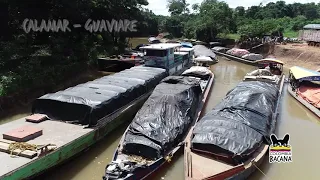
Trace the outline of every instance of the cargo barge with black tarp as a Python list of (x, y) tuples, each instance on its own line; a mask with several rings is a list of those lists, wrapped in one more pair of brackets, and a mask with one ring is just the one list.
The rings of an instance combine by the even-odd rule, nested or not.
[[(0, 130), (4, 137), (0, 141), (0, 157), (5, 164), (0, 170), (0, 179), (10, 180), (13, 179), (27, 179), (38, 175), (53, 167), (58, 165), (71, 158), (88, 148), (123, 123), (131, 121), (136, 113), (140, 108), (156, 86), (161, 80), (169, 75), (180, 74), (184, 69), (188, 68), (191, 61), (180, 56), (170, 56), (182, 45), (178, 44), (172, 44), (165, 46), (161, 46), (162, 49), (149, 47), (148, 53), (154, 55), (154, 52), (161, 54), (161, 59), (158, 66), (147, 61), (150, 65), (136, 66), (112, 75), (107, 76), (54, 93), (48, 94), (36, 99), (32, 107), (32, 115), (1, 125)], [(20, 157), (14, 158), (10, 157), (10, 153)]]
[[(258, 73), (256, 77), (250, 76), (246, 76), (243, 82), (239, 83), (235, 88), (229, 91), (224, 99), (219, 104), (196, 123), (189, 133), (186, 142), (184, 157), (185, 180), (217, 180), (246, 179), (261, 163), (268, 150), (271, 143), (270, 136), (275, 131), (285, 76), (281, 70), (281, 74), (271, 74), (268, 76), (262, 76)], [(271, 60), (267, 62), (271, 63)]]
[(143, 106), (138, 112), (130, 125), (124, 134), (114, 155), (112, 162), (106, 166), (106, 173), (104, 177), (105, 180), (126, 179), (124, 180), (135, 179), (142, 179), (149, 177), (174, 157), (179, 150), (183, 148), (183, 142), (190, 128), (199, 117), (201, 113), (213, 83), (214, 75), (207, 67), (194, 66), (181, 74), (184, 76), (169, 76), (160, 83)]
[(213, 48), (212, 51), (219, 56), (222, 56), (234, 61), (236, 61), (246, 64), (254, 66), (257, 66), (258, 65), (256, 61), (254, 61), (240, 57), (230, 54), (227, 53), (227, 51), (231, 49), (227, 48), (222, 48), (224, 47), (219, 48), (215, 47), (217, 48)]

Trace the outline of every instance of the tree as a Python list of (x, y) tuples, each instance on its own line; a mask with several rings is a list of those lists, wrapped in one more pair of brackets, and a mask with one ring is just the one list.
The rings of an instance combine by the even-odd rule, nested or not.
[(228, 31), (230, 27), (232, 20), (232, 16), (233, 12), (231, 8), (224, 2), (220, 2), (216, 0), (204, 0), (201, 4), (200, 8), (199, 17), (200, 25), (198, 29), (197, 30), (197, 37), (202, 40), (209, 41), (213, 40), (215, 38), (217, 34)]
[(319, 16), (318, 7), (314, 4), (316, 3), (307, 3), (309, 4), (305, 4), (304, 10), (304, 14), (306, 18), (312, 20), (320, 17)]
[(167, 4), (168, 10), (171, 14), (172, 15), (179, 15), (183, 13), (188, 13), (189, 11), (189, 9), (187, 8), (189, 4), (186, 3), (186, 0), (168, 0), (168, 6)]
[(246, 12), (246, 17), (248, 18), (252, 18), (256, 19), (259, 17), (257, 17), (259, 12), (261, 9), (261, 7), (259, 6), (251, 6), (251, 8), (250, 6)]
[[(139, 20), (139, 26), (145, 27), (153, 33), (157, 28), (157, 24), (151, 12), (143, 12), (141, 7), (148, 4), (147, 0), (110, 0), (106, 1), (94, 0), (86, 1), (80, 0), (58, 1), (49, 0), (47, 1), (5, 1), (1, 3), (1, 22), (6, 25), (0, 34), (0, 75), (0, 95), (15, 93), (19, 93), (19, 90), (46, 87), (60, 82), (66, 77), (75, 76), (70, 73), (79, 73), (83, 71), (87, 64), (94, 64), (99, 54), (108, 55), (123, 51), (126, 45), (126, 38), (135, 33), (121, 32), (113, 32), (105, 31), (90, 32), (82, 28), (73, 28), (71, 24), (79, 24), (84, 25), (89, 18), (96, 20), (106, 20), (119, 19)], [(26, 18), (39, 20), (43, 19), (47, 20), (68, 19), (71, 32), (37, 32), (31, 31), (28, 33), (24, 32), (20, 25)]]
[(192, 6), (192, 10), (196, 12), (200, 11), (199, 10), (199, 4), (193, 4)]
[(239, 6), (235, 8), (235, 13), (237, 17), (244, 17), (245, 15), (245, 8), (243, 6)]

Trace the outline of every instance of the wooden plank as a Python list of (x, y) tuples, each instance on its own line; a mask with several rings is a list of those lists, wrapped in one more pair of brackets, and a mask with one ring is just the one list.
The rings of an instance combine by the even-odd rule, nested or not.
[(15, 142), (15, 141), (8, 140), (4, 139), (0, 139), (0, 142), (9, 144)]
[[(27, 150), (20, 152), (22, 151), (17, 149), (13, 151), (12, 154), (13, 155), (17, 155), (23, 157), (25, 157), (31, 159), (37, 156), (37, 152), (32, 151), (28, 150)], [(0, 142), (0, 151), (3, 152), (8, 153), (9, 156), (11, 152), (12, 151), (8, 150), (10, 144), (2, 142)]]

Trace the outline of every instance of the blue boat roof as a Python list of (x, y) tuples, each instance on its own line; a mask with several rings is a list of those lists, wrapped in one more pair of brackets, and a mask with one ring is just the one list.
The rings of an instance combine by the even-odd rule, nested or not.
[(184, 47), (188, 48), (192, 48), (193, 47), (192, 43), (188, 42), (181, 42), (181, 45)]

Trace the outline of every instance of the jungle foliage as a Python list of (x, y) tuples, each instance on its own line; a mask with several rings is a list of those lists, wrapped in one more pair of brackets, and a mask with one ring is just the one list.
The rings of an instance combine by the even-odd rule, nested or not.
[(213, 40), (217, 35), (230, 34), (237, 34), (245, 36), (258, 37), (276, 32), (281, 32), (290, 35), (296, 35), (296, 31), (300, 30), (304, 25), (312, 23), (316, 24), (320, 22), (320, 4), (310, 3), (303, 4), (299, 3), (287, 4), (283, 1), (271, 2), (265, 5), (253, 6), (246, 8), (240, 6), (234, 9), (230, 8), (225, 2), (214, 0), (205, 0), (201, 3), (191, 5), (192, 11), (191, 14), (188, 8), (189, 6), (185, 0), (168, 0), (168, 8), (171, 15), (170, 17), (164, 17), (158, 28), (162, 30), (170, 33), (177, 37), (195, 38), (200, 40), (207, 41)]
[[(0, 22), (2, 26), (0, 29), (0, 96), (18, 94), (26, 89), (41, 88), (58, 84), (63, 80), (71, 76), (75, 76), (87, 69), (88, 65), (94, 65), (99, 54), (107, 55), (121, 53), (127, 45), (127, 37), (141, 36), (145, 36), (158, 33), (158, 22), (156, 16), (148, 10), (142, 7), (148, 4), (147, 0), (108, 0), (104, 1), (98, 0), (92, 0), (88, 1), (80, 0), (70, 0), (66, 1), (54, 0), (40, 1), (6, 0), (0, 3)], [(112, 22), (112, 18), (117, 21), (126, 19), (131, 20), (136, 20), (137, 32), (118, 32), (114, 31), (90, 32), (85, 30), (84, 26), (88, 19), (96, 20), (107, 20)], [(42, 32), (30, 30), (28, 33), (23, 30), (22, 26), (25, 19), (38, 20), (38, 27), (43, 19), (47, 22), (55, 20), (68, 20), (70, 31), (48, 32), (42, 31)], [(83, 28), (73, 28), (72, 24), (81, 24)]]

